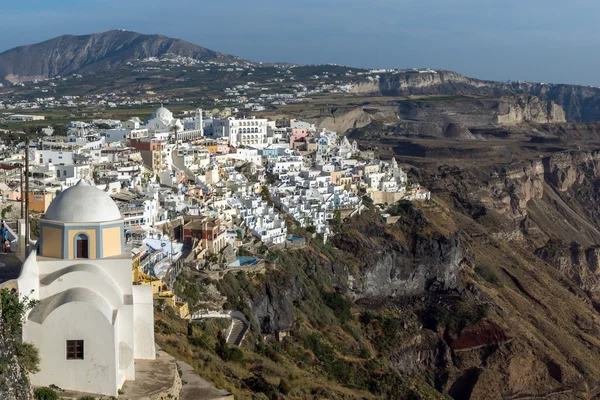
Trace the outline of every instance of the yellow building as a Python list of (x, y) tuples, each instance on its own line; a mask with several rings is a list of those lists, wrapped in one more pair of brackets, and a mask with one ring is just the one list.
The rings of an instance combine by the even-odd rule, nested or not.
[(29, 202), (29, 207), (30, 211), (44, 213), (48, 208), (54, 197), (54, 195), (50, 193), (45, 193), (43, 190), (38, 192), (31, 192), (28, 194)]
[(152, 288), (153, 298), (155, 301), (162, 300), (170, 307), (174, 309), (178, 316), (183, 319), (190, 319), (190, 314), (188, 302), (183, 302), (177, 301), (177, 296), (172, 291), (168, 290), (167, 285), (162, 281), (143, 272), (141, 268), (141, 259), (145, 253), (141, 252), (134, 256), (132, 260), (132, 278), (134, 285), (150, 285)]

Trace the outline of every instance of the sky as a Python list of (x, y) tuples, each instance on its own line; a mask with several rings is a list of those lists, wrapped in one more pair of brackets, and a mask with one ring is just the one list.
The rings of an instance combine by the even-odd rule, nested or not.
[(401, 68), (424, 67), (452, 70), (474, 78), (498, 80), (520, 80), (600, 86), (600, 77), (597, 71), (600, 66), (600, 0), (294, 0), (22, 0), (4, 2), (0, 8), (0, 51), (49, 39), (64, 34), (83, 34), (100, 32), (115, 28), (179, 38), (214, 50), (239, 56), (244, 59), (267, 62), (284, 61), (304, 64), (333, 63), (365, 68)]

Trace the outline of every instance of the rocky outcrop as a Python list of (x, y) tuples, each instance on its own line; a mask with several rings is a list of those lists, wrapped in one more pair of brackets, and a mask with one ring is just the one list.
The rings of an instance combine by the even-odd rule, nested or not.
[(565, 113), (563, 109), (558, 105), (551, 101), (540, 101), (538, 97), (527, 95), (520, 95), (512, 97), (503, 97), (499, 105), (499, 111), (497, 115), (497, 123), (500, 125), (513, 125), (526, 122), (543, 124), (552, 123), (562, 123), (566, 122)]
[(548, 263), (553, 266), (583, 289), (592, 292), (598, 292), (600, 289), (600, 246), (593, 246), (585, 248), (575, 242), (569, 244), (556, 240), (549, 240), (545, 246), (536, 250), (535, 254)]
[(431, 72), (423, 73), (413, 72), (383, 76), (380, 80), (379, 85), (380, 93), (384, 95), (396, 95), (401, 96), (425, 94), (447, 94), (451, 95), (462, 94), (471, 94), (478, 89), (482, 92), (489, 92), (494, 82), (489, 82), (468, 78), (460, 74), (450, 71), (435, 71), (435, 73)]
[(303, 293), (303, 289), (298, 277), (286, 276), (282, 276), (280, 280), (273, 282), (266, 282), (260, 292), (252, 293), (249, 300), (252, 316), (263, 334), (272, 334), (289, 331), (293, 325), (293, 313), (294, 301), (302, 297)]
[(362, 284), (356, 288), (355, 295), (361, 297), (378, 298), (412, 296), (421, 294), (431, 290), (449, 290), (457, 287), (461, 261), (463, 257), (462, 249), (458, 236), (447, 238), (440, 235), (426, 237), (416, 236), (413, 239), (412, 249), (390, 249), (382, 251), (378, 254), (373, 254), (370, 262), (364, 266), (363, 275), (354, 278)]

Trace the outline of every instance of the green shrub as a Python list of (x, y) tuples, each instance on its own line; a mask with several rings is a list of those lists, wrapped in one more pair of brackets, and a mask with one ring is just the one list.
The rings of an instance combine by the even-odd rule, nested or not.
[[(257, 395), (261, 394), (267, 398), (271, 400), (275, 400), (279, 399), (277, 387), (271, 384), (266, 380), (262, 374), (256, 374), (244, 380), (245, 384)], [(260, 398), (265, 398), (263, 397), (257, 397)]]
[(372, 312), (368, 311), (364, 311), (360, 314), (359, 319), (359, 321), (364, 325), (369, 325), (371, 321), (375, 318), (375, 316)]
[(327, 292), (323, 294), (323, 299), (325, 303), (329, 308), (333, 310), (335, 314), (342, 323), (353, 319), (353, 316), (351, 312), (352, 303), (343, 296), (335, 292)]
[(287, 379), (283, 378), (281, 378), (278, 387), (279, 392), (284, 395), (288, 395), (292, 388), (290, 383)]
[(20, 362), (25, 370), (30, 373), (34, 373), (39, 372), (39, 365), (40, 359), (38, 350), (33, 344), (25, 342), (21, 342), (17, 344), (17, 356)]
[(359, 356), (364, 359), (370, 359), (371, 357), (371, 353), (369, 349), (365, 344), (361, 345)]
[(215, 352), (223, 361), (227, 362), (231, 362), (244, 363), (244, 354), (242, 350), (237, 347), (228, 345), (224, 336), (220, 331), (219, 333), (217, 342), (215, 346)]
[(20, 301), (17, 294), (3, 288), (0, 292), (0, 306), (2, 310), (2, 315), (6, 330), (7, 328), (12, 334), (19, 332), (22, 326), (24, 317), (26, 312), (37, 304), (38, 301), (25, 299), (24, 301)]
[(495, 285), (499, 285), (500, 281), (498, 277), (492, 267), (486, 264), (480, 264), (482, 265), (477, 265), (475, 268), (475, 272), (480, 276), (486, 281), (491, 284)]
[(52, 389), (48, 387), (41, 387), (34, 390), (34, 399), (37, 400), (58, 400), (59, 398), (57, 392)]
[(83, 396), (78, 399), (80, 400), (96, 400), (96, 398), (92, 396), (86, 395), (87, 396)]

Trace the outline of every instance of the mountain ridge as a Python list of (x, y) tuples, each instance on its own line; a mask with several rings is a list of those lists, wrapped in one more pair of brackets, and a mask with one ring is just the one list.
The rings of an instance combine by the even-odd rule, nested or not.
[(9, 83), (18, 83), (49, 78), (77, 73), (85, 73), (110, 68), (114, 68), (140, 58), (153, 57), (159, 57), (166, 54), (172, 54), (189, 57), (198, 60), (215, 60), (230, 61), (238, 58), (237, 57), (205, 48), (180, 39), (176, 39), (157, 34), (149, 35), (123, 30), (112, 30), (104, 32), (84, 35), (63, 35), (38, 43), (13, 48), (0, 53), (0, 82)]

